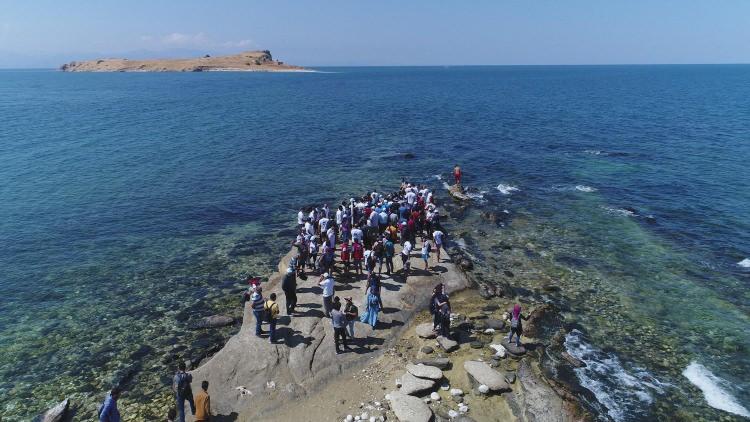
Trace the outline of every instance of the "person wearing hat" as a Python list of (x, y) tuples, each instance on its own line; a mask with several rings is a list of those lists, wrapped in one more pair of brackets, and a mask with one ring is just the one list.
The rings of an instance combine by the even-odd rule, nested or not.
[(354, 339), (354, 329), (355, 321), (359, 318), (358, 310), (357, 306), (353, 304), (352, 297), (345, 297), (344, 299), (346, 303), (345, 305), (344, 312), (347, 322), (346, 326), (348, 335), (351, 339)]
[(327, 272), (320, 276), (319, 286), (323, 289), (322, 295), (323, 297), (323, 302), (324, 312), (326, 317), (330, 317), (330, 313), (332, 309), (332, 300), (334, 292), (334, 286), (335, 282), (331, 274)]
[(256, 320), (256, 327), (255, 332), (256, 336), (260, 337), (263, 333), (262, 327), (262, 323), (265, 315), (265, 301), (262, 294), (262, 288), (258, 285), (255, 289), (251, 296), (252, 308), (253, 314)]

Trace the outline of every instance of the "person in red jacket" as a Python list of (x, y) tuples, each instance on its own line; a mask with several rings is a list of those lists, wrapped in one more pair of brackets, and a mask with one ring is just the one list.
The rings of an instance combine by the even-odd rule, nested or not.
[(350, 268), (350, 254), (349, 243), (345, 242), (341, 244), (341, 250), (340, 254), (341, 260), (344, 266), (345, 271), (348, 275)]
[(362, 244), (356, 239), (352, 246), (352, 258), (354, 263), (355, 273), (360, 275), (363, 274), (362, 269), (362, 262), (364, 258), (364, 250)]

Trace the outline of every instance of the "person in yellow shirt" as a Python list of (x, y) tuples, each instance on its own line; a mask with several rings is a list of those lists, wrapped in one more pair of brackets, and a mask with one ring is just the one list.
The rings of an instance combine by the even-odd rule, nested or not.
[(208, 381), (204, 380), (201, 384), (202, 390), (195, 397), (195, 407), (196, 405), (195, 420), (197, 422), (209, 422), (211, 419), (210, 401), (210, 397), (207, 391), (209, 385)]
[(276, 302), (276, 294), (272, 292), (265, 304), (265, 310), (266, 314), (269, 324), (269, 337), (270, 343), (275, 343), (276, 338), (275, 337), (277, 318), (279, 314), (279, 308)]

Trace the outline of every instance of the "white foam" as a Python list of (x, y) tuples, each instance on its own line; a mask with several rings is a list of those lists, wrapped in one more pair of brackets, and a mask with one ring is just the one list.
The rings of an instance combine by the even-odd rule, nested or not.
[(603, 206), (601, 208), (610, 214), (629, 217), (631, 216), (635, 216), (635, 213), (626, 209)]
[(576, 185), (575, 188), (575, 190), (588, 193), (597, 191), (597, 189), (589, 186), (583, 185)]
[(604, 152), (600, 150), (586, 150), (583, 152), (588, 154), (595, 155), (600, 155)]
[(692, 361), (685, 369), (682, 374), (693, 384), (701, 390), (707, 403), (712, 407), (718, 409), (745, 417), (750, 417), (750, 411), (744, 407), (728, 392), (726, 387), (728, 383), (715, 375), (702, 364)]
[(746, 258), (736, 264), (739, 266), (745, 268), (750, 268), (750, 258)]
[(513, 192), (521, 190), (520, 189), (514, 186), (510, 185), (506, 185), (501, 183), (497, 186), (497, 190), (501, 192), (504, 195), (509, 195)]
[(602, 351), (585, 342), (582, 333), (576, 329), (567, 334), (564, 345), (567, 351), (573, 356), (586, 363), (586, 366), (574, 370), (582, 386), (592, 392), (600, 403), (605, 407), (609, 416), (616, 421), (622, 421), (639, 412), (647, 405), (653, 402), (653, 394), (660, 394), (664, 392), (663, 388), (668, 385), (657, 380), (645, 370), (640, 368), (635, 368), (629, 371), (625, 369), (617, 356)]

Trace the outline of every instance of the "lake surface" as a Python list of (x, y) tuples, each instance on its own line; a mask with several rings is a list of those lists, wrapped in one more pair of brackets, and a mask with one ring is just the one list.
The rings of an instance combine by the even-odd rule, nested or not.
[[(150, 402), (167, 396), (173, 356), (190, 357), (236, 332), (236, 326), (210, 332), (190, 329), (195, 319), (217, 313), (239, 314), (240, 281), (249, 274), (269, 275), (287, 249), (300, 204), (331, 202), (372, 189), (390, 191), (404, 178), (432, 185), (444, 198), (443, 182), (456, 162), (464, 168), (465, 184), (476, 189), (474, 207), (453, 220), (451, 229), (478, 261), (476, 275), (490, 280), (512, 265), (517, 288), (533, 290), (542, 279), (561, 288), (550, 299), (564, 306), (566, 319), (578, 328), (565, 339), (568, 350), (589, 364), (575, 373), (599, 417), (618, 421), (749, 417), (750, 394), (750, 65), (693, 66), (556, 66), (381, 68), (327, 68), (318, 73), (75, 74), (49, 71), (0, 71), (0, 413), (9, 420), (27, 419), (66, 396), (92, 407), (114, 382), (125, 380), (130, 391), (122, 405)], [(511, 217), (504, 225), (485, 221), (480, 212), (506, 212)]]

